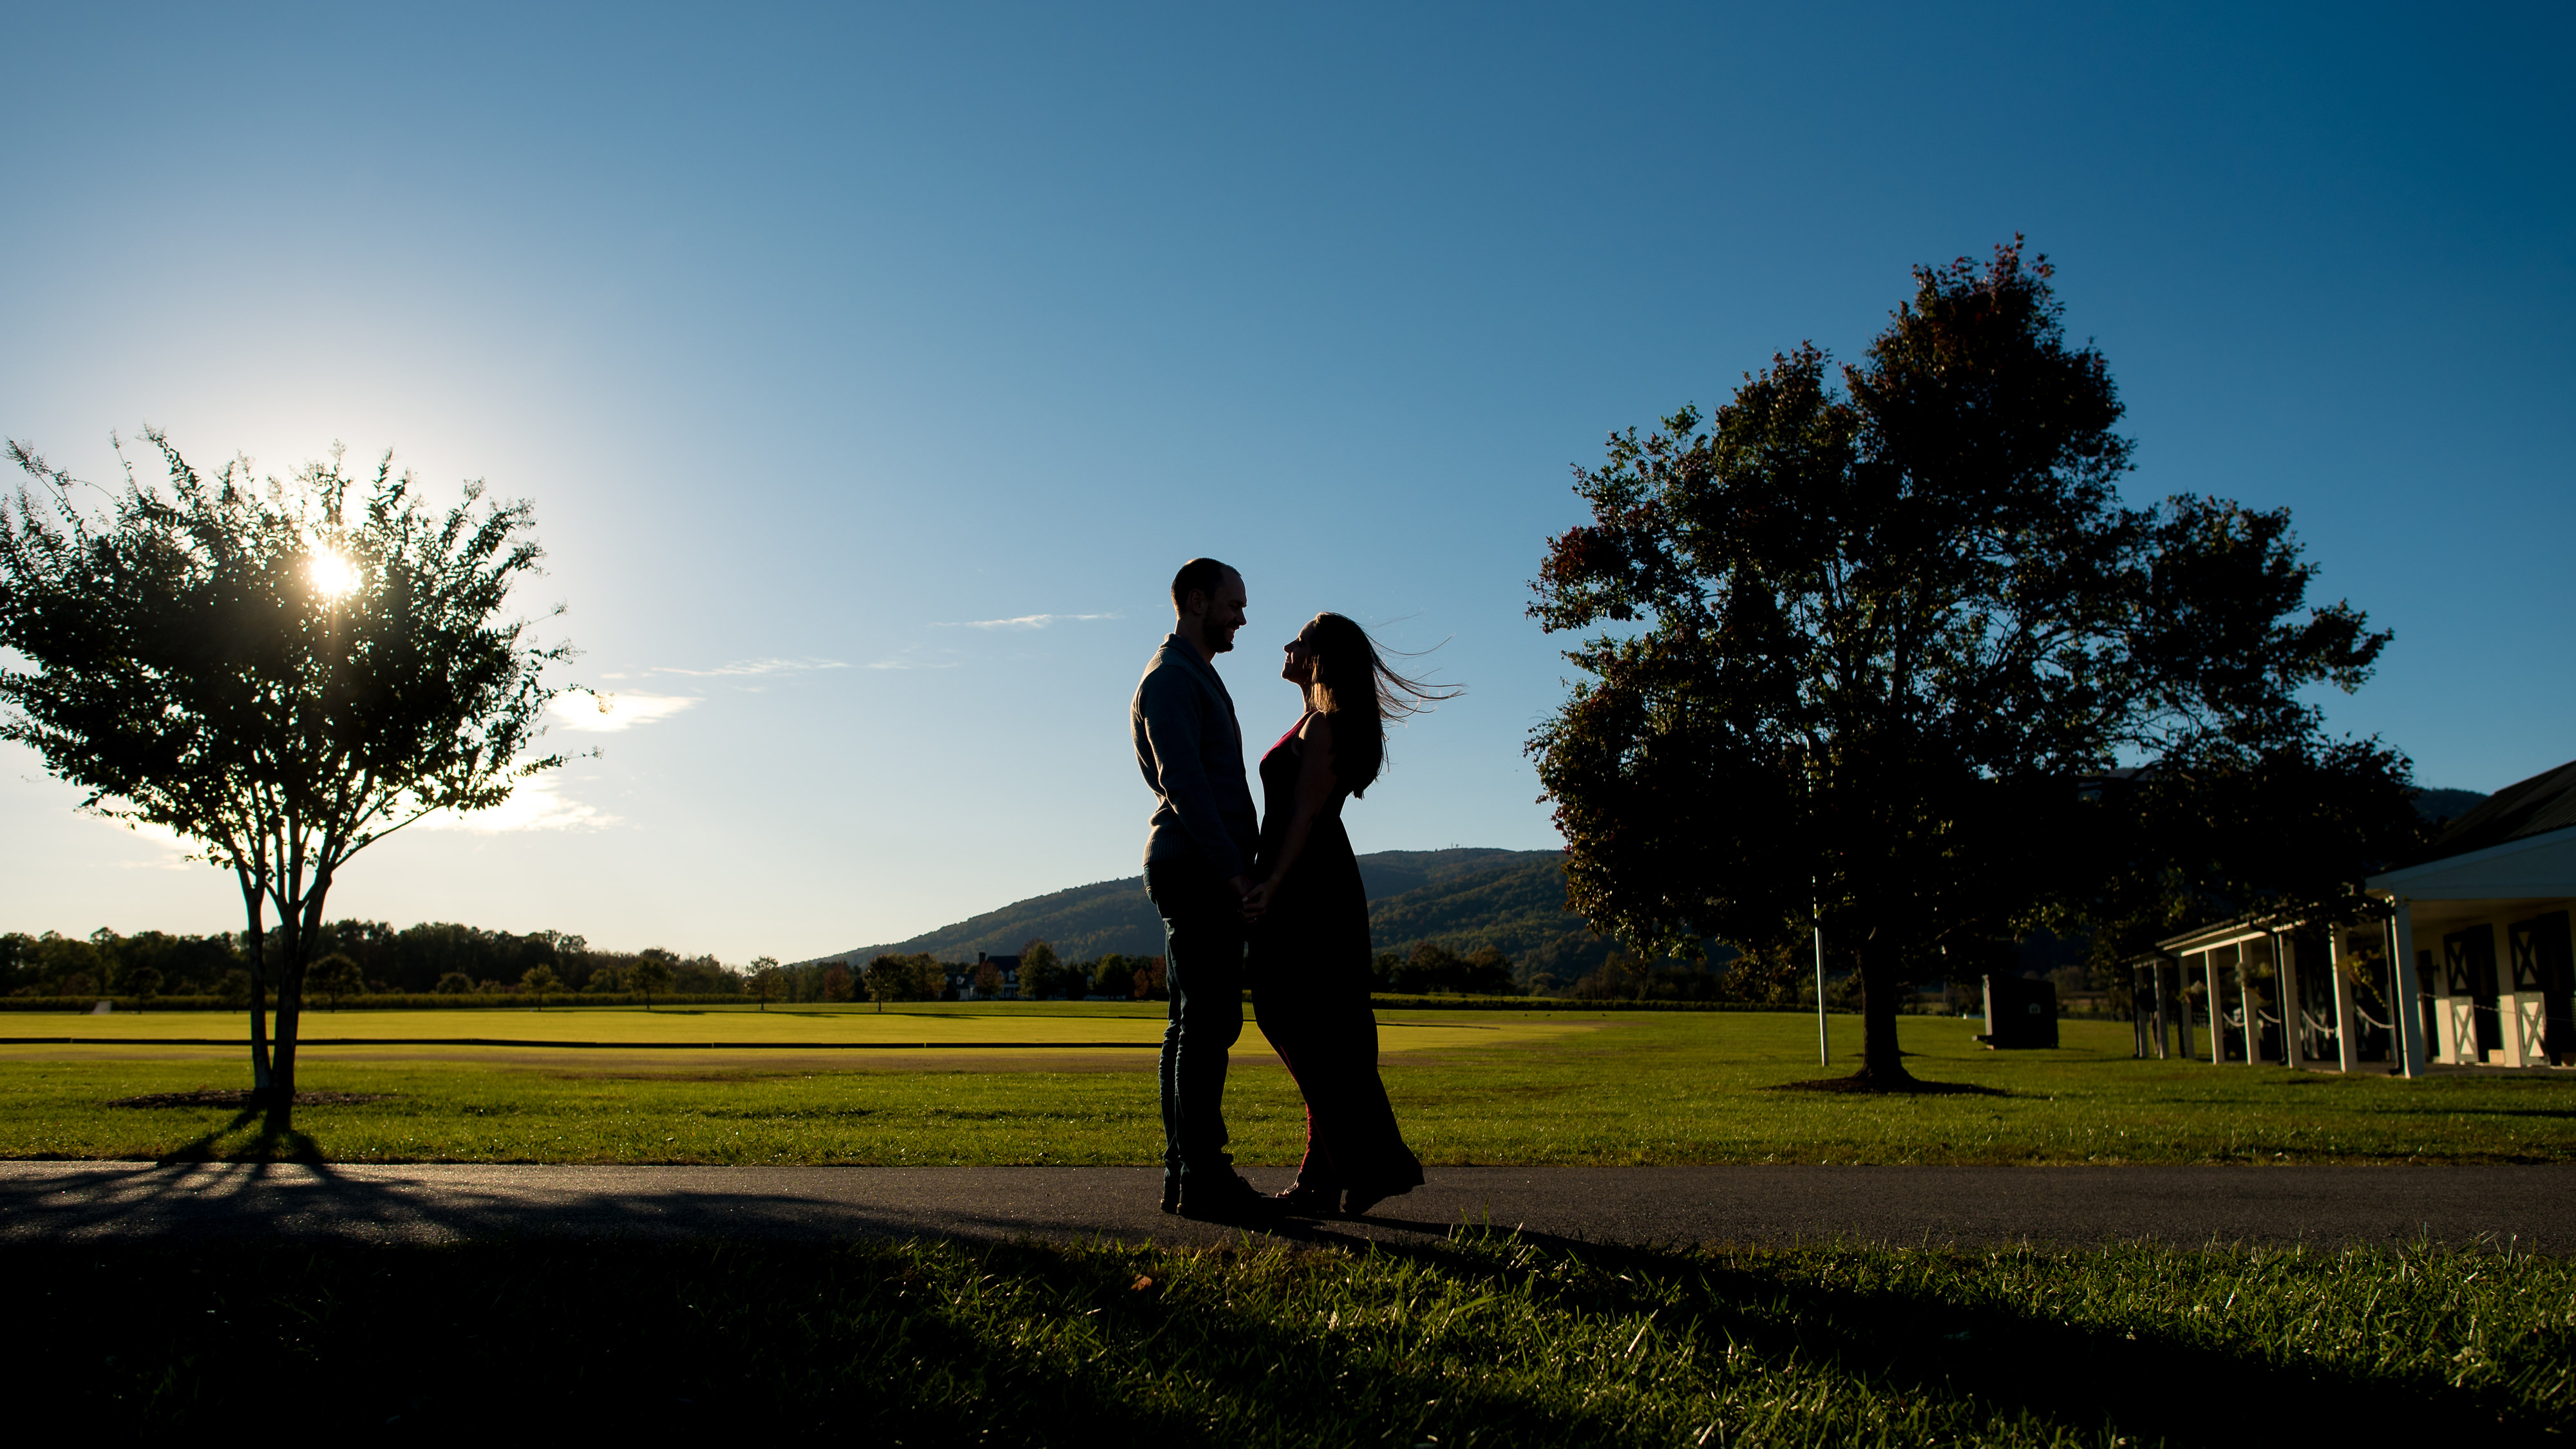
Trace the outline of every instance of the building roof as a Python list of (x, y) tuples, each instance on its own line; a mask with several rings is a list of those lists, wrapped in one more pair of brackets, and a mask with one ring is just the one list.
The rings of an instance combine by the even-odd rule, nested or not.
[(2576, 760), (2503, 788), (2450, 823), (2433, 841), (2422, 860), (2441, 860), (2576, 826)]
[(2189, 954), (2245, 940), (2292, 932), (2305, 926), (2301, 919), (2277, 915), (2243, 916), (2193, 929), (2157, 942), (2158, 955), (2138, 958), (2142, 961), (2158, 959), (2163, 956)]

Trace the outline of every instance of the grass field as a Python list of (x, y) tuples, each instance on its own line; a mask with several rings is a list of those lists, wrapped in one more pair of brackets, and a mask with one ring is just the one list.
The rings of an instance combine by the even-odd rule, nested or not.
[[(1968, 1021), (1908, 1017), (1900, 1027), (1918, 1075), (1988, 1087), (2002, 1095), (1876, 1098), (1768, 1090), (1817, 1075), (1812, 1020), (1784, 1014), (1386, 1012), (1384, 1071), (1410, 1141), (1430, 1163), (1689, 1163), (2558, 1162), (2576, 1160), (2576, 1076), (2443, 1075), (2420, 1081), (2131, 1059), (2125, 1025), (2071, 1021), (2058, 1051), (1991, 1054), (1974, 1045)], [(902, 1009), (372, 1013), (309, 1017), (311, 1034), (616, 1042), (607, 1049), (398, 1046), (311, 1047), (304, 1059), (304, 1089), (381, 1096), (379, 1101), (299, 1109), (306, 1149), (337, 1160), (921, 1164), (1142, 1163), (1159, 1160), (1160, 1128), (1151, 1071), (1160, 1018), (1141, 1006), (1051, 1004)], [(122, 1097), (246, 1085), (244, 1048), (144, 1046), (145, 1039), (214, 1034), (223, 1018), (197, 1014), (11, 1018), (12, 1035), (118, 1035), (136, 1046), (0, 1046), (0, 1157), (216, 1157), (261, 1149), (225, 1108), (108, 1106)], [(1228, 1101), (1239, 1157), (1257, 1165), (1295, 1161), (1303, 1109), (1255, 1029), (1238, 1051)], [(1857, 1021), (1841, 1018), (1838, 1052), (1856, 1046)], [(719, 1042), (713, 1049), (656, 1049), (651, 1042)]]
[(2494, 1254), (2107, 1251), (2066, 1255), (1821, 1247), (1660, 1252), (1583, 1248), (1463, 1232), (1449, 1242), (1399, 1250), (1160, 1250), (1104, 1245), (483, 1244), (434, 1249), (295, 1244), (0, 1249), (0, 1297), (15, 1321), (45, 1324), (14, 1356), (22, 1381), (81, 1409), (92, 1432), (241, 1427), (247, 1402), (276, 1402), (298, 1418), (404, 1437), (472, 1431), (873, 1436), (899, 1444), (1668, 1445), (2066, 1445), (2554, 1441), (2576, 1422), (2576, 1264)]

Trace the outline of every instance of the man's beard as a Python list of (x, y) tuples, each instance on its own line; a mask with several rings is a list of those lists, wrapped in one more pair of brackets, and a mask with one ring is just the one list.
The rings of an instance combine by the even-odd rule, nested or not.
[(1216, 653), (1230, 652), (1234, 646), (1234, 635), (1239, 630), (1210, 630), (1208, 634), (1211, 652)]

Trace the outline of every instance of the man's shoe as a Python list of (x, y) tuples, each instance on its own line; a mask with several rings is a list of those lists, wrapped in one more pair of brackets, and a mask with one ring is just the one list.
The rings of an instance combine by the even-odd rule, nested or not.
[(1278, 1205), (1269, 1197), (1257, 1191), (1238, 1174), (1228, 1173), (1221, 1176), (1191, 1177), (1182, 1180), (1175, 1211), (1182, 1217), (1205, 1221), (1233, 1223), (1271, 1220), (1279, 1215)]

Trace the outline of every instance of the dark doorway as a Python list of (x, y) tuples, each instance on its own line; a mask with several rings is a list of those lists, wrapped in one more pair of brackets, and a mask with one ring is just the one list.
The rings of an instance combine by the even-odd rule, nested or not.
[(2393, 978), (2388, 966), (2385, 931), (2349, 931), (2344, 938), (2344, 962), (2354, 979), (2354, 1013), (2357, 1019), (2349, 1028), (2356, 1032), (2357, 1059), (2366, 1062), (2395, 1061), (2391, 1032), (2396, 1018), (2392, 1003), (2396, 1000)]
[(2454, 996), (2467, 995), (2472, 1003), (2476, 1059), (2482, 1063), (2489, 1052), (2501, 1051), (2503, 1044), (2502, 1024), (2498, 1012), (2500, 993), (2493, 926), (2481, 925), (2443, 936), (2446, 975)]
[(2334, 985), (2335, 973), (2326, 939), (2317, 933), (2301, 931), (2289, 937), (2285, 947), (2295, 967), (2295, 992), (2285, 992), (2284, 1013), (2285, 1030), (2296, 1033), (2302, 1060), (2313, 1064), (2340, 1058), (2340, 1034), (2347, 1026), (2337, 1015)]
[(2516, 992), (2540, 995), (2544, 1003), (2542, 1050), (2552, 1065), (2576, 1063), (2576, 950), (2571, 950), (2570, 914), (2561, 911), (2513, 924), (2507, 929)]

